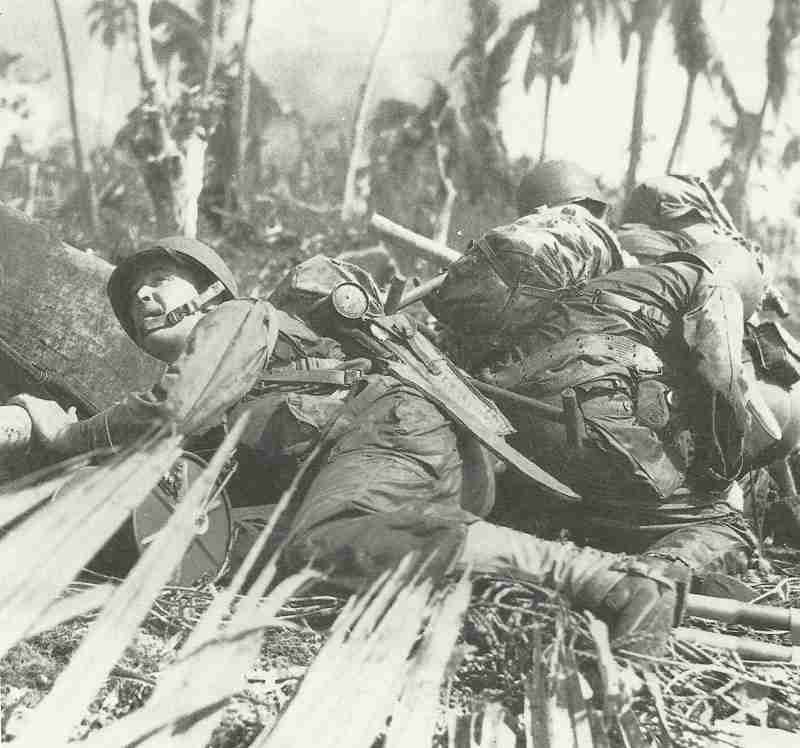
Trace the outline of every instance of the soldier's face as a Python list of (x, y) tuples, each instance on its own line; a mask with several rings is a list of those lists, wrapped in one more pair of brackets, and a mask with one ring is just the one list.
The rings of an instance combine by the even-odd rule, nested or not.
[(193, 299), (199, 293), (198, 282), (192, 270), (166, 260), (144, 266), (135, 272), (132, 280), (129, 312), (136, 334), (136, 342), (148, 353), (168, 363), (175, 361), (184, 348), (189, 335), (203, 313), (197, 312), (184, 318), (176, 324), (147, 331), (144, 325), (145, 320), (163, 315)]

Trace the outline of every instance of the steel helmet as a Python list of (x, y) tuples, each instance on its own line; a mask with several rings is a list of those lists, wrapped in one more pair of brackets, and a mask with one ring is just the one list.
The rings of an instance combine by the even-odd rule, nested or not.
[(520, 215), (528, 215), (540, 207), (547, 205), (556, 205), (574, 202), (589, 201), (594, 204), (589, 210), (594, 214), (596, 209), (602, 213), (608, 205), (599, 188), (597, 178), (576, 163), (564, 160), (551, 160), (540, 163), (524, 176), (517, 191), (517, 207)]
[(763, 263), (759, 253), (750, 249), (746, 244), (730, 238), (713, 241), (662, 257), (661, 262), (683, 260), (699, 264), (712, 272), (718, 281), (730, 285), (738, 291), (742, 299), (745, 321), (759, 308), (767, 290), (768, 281), (765, 275)]
[(207, 275), (209, 286), (218, 281), (222, 286), (224, 298), (235, 298), (238, 294), (238, 287), (232, 272), (223, 259), (210, 247), (197, 239), (180, 236), (173, 236), (164, 238), (126, 258), (113, 269), (107, 285), (107, 293), (116, 317), (127, 334), (134, 340), (134, 328), (129, 314), (130, 286), (135, 273), (140, 267), (156, 258), (166, 256), (181, 265), (187, 265)]

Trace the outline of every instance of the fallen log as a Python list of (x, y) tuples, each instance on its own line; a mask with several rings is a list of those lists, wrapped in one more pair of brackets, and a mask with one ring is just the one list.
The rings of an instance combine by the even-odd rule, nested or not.
[(127, 337), (118, 324), (106, 296), (105, 287), (113, 266), (97, 256), (68, 246), (49, 233), (47, 229), (20, 212), (0, 204), (0, 380), (0, 399), (24, 391), (58, 400), (63, 406), (75, 404), (83, 417), (108, 406), (128, 392), (146, 388), (158, 378), (162, 365), (137, 348)]

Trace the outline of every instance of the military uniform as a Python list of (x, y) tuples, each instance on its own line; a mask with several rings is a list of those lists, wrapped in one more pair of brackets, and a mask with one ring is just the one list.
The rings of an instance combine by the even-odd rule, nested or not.
[[(753, 550), (752, 539), (738, 516), (725, 501), (724, 489), (740, 474), (744, 453), (744, 436), (751, 419), (748, 397), (742, 379), (741, 328), (763, 286), (758, 266), (740, 244), (730, 242), (708, 253), (717, 259), (706, 263), (698, 255), (673, 253), (669, 261), (645, 267), (623, 269), (595, 279), (556, 300), (506, 356), (484, 361), (481, 379), (559, 405), (564, 388), (575, 388), (586, 424), (587, 438), (578, 448), (568, 447), (565, 428), (522, 408), (508, 413), (519, 432), (515, 438), (518, 448), (577, 491), (588, 501), (580, 521), (594, 527), (594, 538), (625, 546), (627, 550), (641, 550), (662, 537), (669, 547), (668, 555), (681, 558), (695, 570), (705, 570), (720, 560), (719, 547), (734, 543), (737, 560)], [(700, 524), (707, 528), (713, 523), (717, 531), (707, 552), (669, 536), (672, 531)]]
[[(661, 646), (679, 608), (686, 575), (668, 563), (649, 563), (545, 541), (487, 523), (465, 507), (465, 438), (475, 433), (487, 446), (547, 485), (549, 477), (519, 454), (509, 452), (502, 436), (508, 425), (492, 406), (470, 391), (446, 359), (401, 316), (385, 317), (371, 312), (353, 323), (336, 341), (265, 301), (229, 299), (209, 310), (195, 325), (180, 356), (167, 367), (159, 382), (146, 392), (131, 395), (91, 419), (71, 425), (58, 438), (62, 455), (129, 442), (156, 422), (166, 422), (185, 435), (206, 433), (238, 409), (256, 409), (256, 418), (246, 434), (244, 447), (258, 453), (264, 476), (272, 470), (275, 454), (303, 456), (320, 438), (324, 440), (307, 466), (306, 479), (301, 483), (283, 561), (288, 571), (312, 562), (327, 571), (332, 584), (357, 590), (415, 550), (427, 573), (438, 576), (457, 563), (474, 569), (507, 573), (554, 586), (580, 604), (611, 615), (614, 635), (636, 633), (650, 638), (627, 646)], [(298, 423), (311, 427), (292, 449), (277, 426), (276, 414), (288, 407)], [(345, 393), (331, 410), (310, 399), (318, 395), (301, 390), (312, 385)], [(320, 311), (319, 298), (299, 302), (291, 311)], [(550, 479), (551, 491), (571, 491)], [(271, 403), (258, 412), (265, 396)]]

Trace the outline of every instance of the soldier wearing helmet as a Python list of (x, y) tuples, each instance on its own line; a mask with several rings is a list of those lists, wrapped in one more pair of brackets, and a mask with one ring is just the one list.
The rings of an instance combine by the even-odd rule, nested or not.
[(227, 265), (210, 247), (194, 239), (177, 236), (163, 239), (152, 246), (133, 255), (115, 267), (108, 281), (107, 293), (118, 321), (128, 335), (146, 351), (155, 357), (169, 363), (175, 360), (183, 349), (186, 338), (197, 321), (197, 316), (217, 304), (237, 297), (238, 291), (236, 281)]
[(576, 163), (565, 160), (551, 160), (541, 162), (523, 177), (517, 191), (517, 207), (519, 216), (525, 216), (545, 206), (556, 206), (568, 204), (577, 204), (585, 208), (598, 219), (605, 220), (610, 206), (599, 188), (597, 178)]
[(533, 324), (542, 310), (558, 295), (595, 277), (635, 263), (621, 248), (615, 234), (605, 222), (608, 206), (594, 177), (577, 164), (567, 161), (546, 161), (539, 164), (522, 179), (517, 195), (520, 218), (510, 224), (496, 227), (470, 243), (468, 251), (450, 266), (438, 290), (424, 302), (445, 328), (444, 340), (450, 354), (465, 368), (474, 370), (487, 353), (514, 346), (517, 335)]
[[(513, 461), (501, 438), (508, 424), (490, 404), (481, 400), (460, 380), (453, 366), (401, 315), (384, 317), (361, 285), (348, 280), (344, 294), (324, 292), (330, 279), (354, 278), (346, 265), (314, 257), (291, 274), (289, 286), (300, 279), (294, 300), (281, 287), (276, 297), (340, 336), (341, 346), (265, 301), (234, 299), (235, 286), (207, 252), (193, 242), (178, 249), (173, 243), (123, 263), (109, 286), (120, 321), (138, 343), (160, 354), (169, 365), (160, 381), (149, 391), (130, 395), (108, 410), (80, 423), (54, 419), (53, 405), (24, 395), (16, 401), (28, 409), (40, 442), (63, 457), (103, 446), (127, 444), (155, 421), (168, 421), (182, 434), (196, 435), (243, 409), (251, 412), (258, 428), (249, 428), (244, 440), (263, 459), (260, 489), (275, 464), (269, 460), (283, 446), (281, 433), (275, 430), (273, 394), (301, 419), (307, 441), (315, 423), (330, 430), (329, 441), (323, 442), (324, 459), (309, 462), (305, 492), (293, 519), (284, 561), (292, 569), (314, 562), (326, 570), (333, 584), (357, 590), (415, 550), (429, 574), (443, 574), (454, 562), (481, 571), (519, 572), (560, 589), (578, 604), (606, 611), (617, 635), (637, 634), (639, 646), (660, 648), (674, 620), (687, 575), (667, 563), (634, 564), (615, 555), (540, 540), (520, 532), (492, 525), (462, 505), (465, 475), (460, 442), (467, 436), (476, 436)], [(308, 399), (333, 390), (344, 394), (333, 416)], [(343, 352), (359, 354), (363, 358), (345, 362)], [(183, 349), (174, 357), (178, 338), (184, 338)], [(321, 346), (327, 339), (333, 343), (326, 356)], [(363, 292), (363, 307), (356, 305), (359, 288)], [(216, 282), (222, 283), (222, 295), (214, 296)]]
[[(652, 546), (652, 554), (677, 558), (699, 574), (713, 566), (748, 558), (755, 550), (754, 540), (741, 516), (726, 503), (725, 493), (742, 471), (745, 454), (745, 438), (755, 417), (762, 418), (763, 426), (774, 435), (779, 426), (766, 414), (749, 386), (740, 353), (744, 320), (756, 308), (766, 284), (755, 255), (734, 240), (720, 240), (685, 253), (671, 253), (652, 265), (622, 269), (594, 279), (569, 294), (564, 294), (541, 316), (528, 335), (517, 339), (517, 352), (496, 360), (480, 374), (486, 381), (559, 405), (564, 388), (574, 388), (586, 423), (586, 437), (575, 449), (567, 444), (565, 427), (518, 407), (507, 413), (518, 430), (518, 448), (588, 499), (580, 520), (598, 542), (618, 542), (624, 535), (628, 551)], [(702, 526), (706, 545), (686, 538)]]

